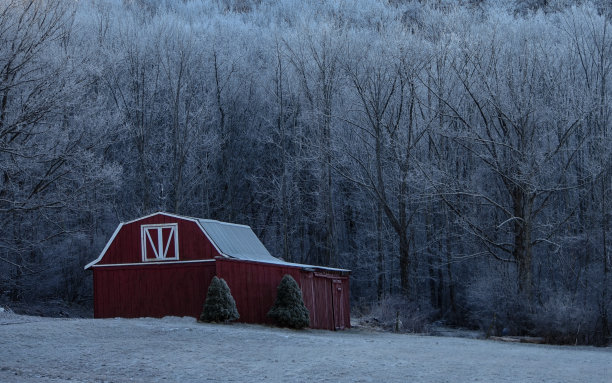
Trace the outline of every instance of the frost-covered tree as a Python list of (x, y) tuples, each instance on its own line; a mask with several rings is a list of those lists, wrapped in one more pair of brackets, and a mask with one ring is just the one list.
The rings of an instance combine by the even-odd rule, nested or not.
[(239, 319), (239, 314), (237, 310), (236, 304), (229, 287), (224, 279), (214, 276), (209, 286), (206, 298), (200, 318), (200, 321), (209, 322), (227, 322)]
[[(459, 46), (452, 68), (461, 86), (461, 91), (444, 101), (459, 124), (452, 137), (464, 153), (471, 172), (452, 189), (446, 190), (446, 195), (456, 193), (462, 197), (462, 201), (452, 207), (468, 230), (480, 241), (488, 253), (500, 260), (516, 264), (519, 291), (532, 296), (534, 246), (544, 246), (552, 250), (556, 245), (555, 234), (574, 212), (578, 202), (570, 204), (560, 202), (565, 191), (578, 188), (594, 174), (574, 174), (570, 171), (576, 165), (585, 142), (590, 141), (583, 108), (575, 108), (573, 100), (583, 98), (582, 89), (557, 74), (570, 72), (570, 60), (561, 58), (567, 51), (567, 44), (545, 33), (555, 34), (555, 28), (544, 19), (524, 21), (528, 26), (492, 14), (491, 25), (478, 27), (493, 28), (493, 33), (483, 36), (477, 29), (466, 36), (467, 40)], [(481, 206), (478, 214), (468, 213), (470, 204)], [(535, 42), (528, 36), (539, 35), (542, 41)]]
[[(70, 234), (75, 238), (83, 232), (89, 213), (95, 214), (100, 207), (94, 200), (104, 201), (118, 182), (119, 169), (98, 155), (113, 128), (99, 124), (96, 95), (88, 93), (90, 63), (87, 49), (81, 50), (83, 41), (73, 34), (75, 4), (60, 0), (26, 1), (8, 1), (0, 3), (0, 116), (0, 223), (1, 227), (0, 252), (0, 290), (14, 299), (32, 296), (36, 283), (31, 279), (41, 277), (41, 291), (53, 292), (55, 287), (48, 284), (57, 275), (63, 275), (62, 265), (78, 263), (80, 257), (74, 253), (67, 257), (65, 249), (58, 254), (53, 253), (63, 238)], [(56, 262), (55, 270), (48, 271), (53, 258)]]
[(308, 326), (310, 322), (310, 314), (304, 303), (301, 290), (296, 281), (290, 275), (285, 274), (277, 288), (277, 296), (274, 304), (267, 315), (279, 325), (285, 327), (300, 329)]

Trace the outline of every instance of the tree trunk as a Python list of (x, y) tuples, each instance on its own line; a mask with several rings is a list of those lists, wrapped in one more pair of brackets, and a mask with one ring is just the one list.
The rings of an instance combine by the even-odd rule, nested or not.
[(600, 309), (600, 318), (602, 325), (602, 334), (603, 344), (610, 335), (610, 329), (608, 325), (609, 320), (608, 315), (608, 303), (609, 305), (608, 289), (610, 269), (610, 263), (608, 251), (607, 232), (610, 223), (609, 218), (610, 214), (607, 208), (606, 189), (606, 185), (609, 185), (609, 177), (605, 176), (602, 179), (602, 236), (603, 258), (603, 274), (602, 289)]
[(532, 250), (531, 235), (531, 196), (525, 192), (523, 188), (515, 187), (512, 192), (513, 202), (514, 224), (514, 245), (512, 255), (517, 264), (519, 292), (524, 295), (529, 299), (531, 299), (533, 292)]
[(399, 249), (400, 257), (399, 261), (400, 265), (400, 283), (402, 295), (405, 297), (409, 297), (410, 291), (410, 282), (409, 278), (410, 262), (410, 242), (407, 238), (407, 233), (405, 229), (400, 235), (400, 240)]
[(434, 260), (433, 249), (431, 245), (433, 238), (431, 231), (433, 227), (432, 221), (431, 206), (428, 206), (428, 210), (425, 216), (426, 233), (427, 253), (427, 258), (428, 274), (429, 284), (430, 300), (432, 307), (439, 308), (441, 307), (440, 296), (437, 289), (436, 282), (441, 285), (441, 278), (438, 281), (437, 279), (439, 275), (441, 277), (441, 273), (436, 273), (434, 267)]
[(382, 234), (383, 218), (383, 214), (381, 205), (380, 201), (377, 201), (376, 218), (376, 239), (377, 261), (377, 295), (378, 301), (381, 301), (384, 293), (385, 275), (384, 264), (383, 241)]

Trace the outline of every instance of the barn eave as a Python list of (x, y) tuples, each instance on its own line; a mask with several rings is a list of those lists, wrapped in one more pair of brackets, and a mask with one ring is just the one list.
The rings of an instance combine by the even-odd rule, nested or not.
[(125, 223), (120, 223), (107, 243), (103, 249), (100, 254), (96, 259), (84, 266), (84, 270), (86, 270), (97, 264), (97, 263), (101, 261), (106, 252), (112, 243), (115, 239), (115, 238), (120, 231), (124, 224)]
[(215, 262), (215, 259), (202, 259), (200, 260), (189, 260), (183, 261), (179, 260), (175, 261), (155, 261), (135, 263), (126, 263), (93, 265), (90, 268), (114, 267), (125, 266), (156, 266), (170, 264), (183, 264), (204, 263)]

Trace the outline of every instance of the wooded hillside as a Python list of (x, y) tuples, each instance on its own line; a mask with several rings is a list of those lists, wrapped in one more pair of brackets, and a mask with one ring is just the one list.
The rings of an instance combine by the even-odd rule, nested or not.
[(571, 342), (604, 343), (610, 340), (612, 224), (612, 29), (608, 2), (540, 1), (441, 1), (315, 0), (121, 1), (7, 0), (0, 3), (0, 294), (4, 299), (25, 300), (55, 297), (82, 302), (91, 299), (91, 277), (81, 267), (96, 257), (119, 222), (157, 211), (250, 224), (273, 254), (288, 261), (351, 268), (353, 307), (364, 307), (383, 303), (402, 313), (404, 325), (439, 320), (519, 335), (538, 335)]

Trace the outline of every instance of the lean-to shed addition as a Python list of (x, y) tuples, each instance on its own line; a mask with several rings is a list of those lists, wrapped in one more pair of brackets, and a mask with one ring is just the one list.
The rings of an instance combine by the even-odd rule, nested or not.
[(165, 213), (156, 213), (119, 225), (97, 259), (86, 265), (85, 269), (93, 270), (94, 286), (94, 318), (121, 317), (159, 317), (171, 315), (199, 317), (211, 279), (215, 275), (226, 280), (236, 301), (241, 321), (249, 323), (271, 323), (266, 315), (276, 299), (276, 288), (285, 274), (290, 274), (300, 285), (306, 305), (310, 312), (310, 327), (321, 329), (340, 329), (350, 327), (349, 270), (288, 263), (272, 256), (249, 226), (181, 216)]

